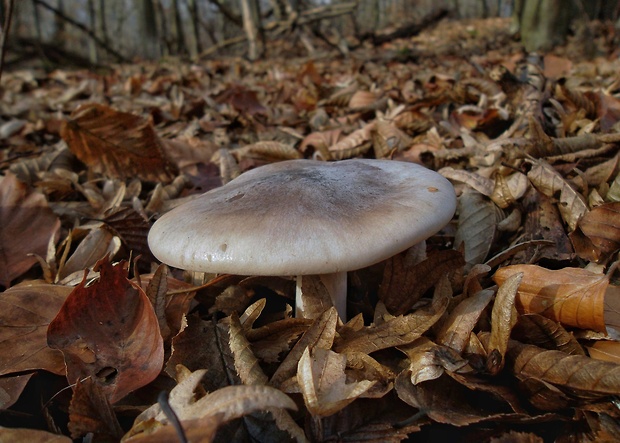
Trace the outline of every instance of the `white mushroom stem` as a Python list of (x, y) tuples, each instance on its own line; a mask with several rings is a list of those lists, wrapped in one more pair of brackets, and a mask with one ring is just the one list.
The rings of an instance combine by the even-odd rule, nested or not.
[[(343, 324), (347, 320), (346, 316), (347, 300), (347, 271), (334, 273), (324, 274), (318, 275), (327, 290), (330, 296), (333, 305), (336, 309)], [(309, 311), (305, 304), (312, 301), (304, 297), (302, 289), (303, 275), (298, 275), (296, 279), (296, 317), (306, 317), (305, 313)]]

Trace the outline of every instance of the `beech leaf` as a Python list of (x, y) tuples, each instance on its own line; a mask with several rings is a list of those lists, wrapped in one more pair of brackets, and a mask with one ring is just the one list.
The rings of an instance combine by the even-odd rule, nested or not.
[(516, 297), (516, 306), (519, 312), (540, 314), (566, 325), (602, 332), (606, 330), (605, 317), (605, 293), (609, 285), (608, 276), (597, 274), (581, 268), (566, 268), (558, 270), (550, 270), (534, 265), (513, 265), (498, 269), (493, 278), (500, 286), (511, 276), (523, 272), (523, 278)]
[(61, 135), (73, 153), (94, 171), (113, 177), (128, 178), (137, 176), (145, 180), (169, 182), (177, 175), (177, 168), (167, 156), (162, 142), (154, 130), (150, 121), (128, 113), (120, 112), (101, 104), (87, 104), (79, 107), (71, 114), (71, 118), (62, 124)]
[(65, 375), (65, 367), (62, 353), (48, 346), (47, 341), (47, 329), (49, 324), (54, 318), (72, 290), (68, 287), (46, 284), (34, 283), (30, 285), (19, 285), (5, 291), (0, 298), (0, 354), (2, 358), (0, 362), (0, 375), (30, 370), (43, 369), (61, 375)]
[(29, 190), (27, 185), (17, 179), (14, 174), (7, 172), (5, 176), (0, 178), (0, 286), (9, 287), (12, 281), (32, 267), (38, 260), (30, 254), (35, 254), (45, 257), (50, 241), (56, 234), (60, 226), (60, 221), (48, 206), (46, 198), (42, 194)]
[(357, 382), (346, 383), (345, 369), (346, 365), (346, 356), (321, 348), (306, 348), (298, 364), (297, 380), (300, 386), (306, 406), (313, 416), (326, 416), (334, 414), (349, 404), (374, 385), (374, 381), (364, 380)]
[(90, 377), (97, 382), (110, 402), (114, 403), (129, 393), (151, 382), (161, 371), (163, 363), (163, 343), (154, 309), (143, 290), (130, 282), (127, 278), (126, 263), (122, 262), (114, 267), (105, 257), (97, 265), (100, 269), (100, 279), (87, 288), (85, 280), (73, 290), (48, 328), (48, 343), (51, 347), (62, 351), (67, 365), (67, 377), (70, 383)]

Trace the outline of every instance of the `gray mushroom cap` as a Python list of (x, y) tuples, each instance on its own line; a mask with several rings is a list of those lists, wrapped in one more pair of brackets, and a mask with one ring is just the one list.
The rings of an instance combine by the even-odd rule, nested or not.
[(245, 275), (296, 275), (325, 274), (359, 269), (386, 259), (433, 235), (449, 222), (455, 212), (456, 199), (453, 187), (444, 177), (417, 164), (387, 160), (354, 159), (331, 163), (311, 160), (293, 160), (276, 163), (250, 170), (222, 187), (210, 191), (164, 214), (149, 231), (148, 242), (153, 254), (164, 263), (186, 270)]

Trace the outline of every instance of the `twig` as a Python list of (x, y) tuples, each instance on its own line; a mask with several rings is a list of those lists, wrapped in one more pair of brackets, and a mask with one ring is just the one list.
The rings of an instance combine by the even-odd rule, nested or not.
[(188, 441), (180, 421), (178, 417), (174, 411), (169, 403), (168, 398), (168, 393), (162, 390), (158, 396), (158, 403), (162, 411), (171, 423), (175, 429), (180, 443), (187, 443)]
[(35, 3), (48, 10), (62, 19), (68, 23), (79, 29), (85, 33), (91, 38), (101, 47), (116, 58), (121, 62), (127, 62), (130, 61), (121, 54), (112, 48), (105, 42), (96, 36), (93, 31), (89, 29), (80, 23), (67, 16), (63, 13), (50, 5), (46, 3), (42, 0), (34, 0)]

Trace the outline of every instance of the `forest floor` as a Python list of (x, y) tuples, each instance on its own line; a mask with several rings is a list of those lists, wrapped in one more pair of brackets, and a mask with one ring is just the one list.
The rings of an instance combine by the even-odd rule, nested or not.
[[(445, 21), (415, 37), (375, 46), (366, 43), (345, 57), (328, 47), (319, 55), (301, 57), (290, 41), (274, 42), (269, 51), (280, 54), (257, 62), (228, 56), (192, 64), (173, 59), (113, 66), (99, 71), (21, 69), (2, 73), (0, 140), (0, 441), (226, 441), (458, 441), (463, 442), (620, 441), (620, 302), (615, 265), (620, 247), (620, 37), (612, 27), (598, 23), (570, 38), (568, 44), (546, 55), (524, 54), (510, 34), (508, 19)], [(452, 221), (426, 241), (426, 251), (414, 249), (348, 275), (348, 321), (343, 325), (318, 281), (303, 295), (314, 308), (303, 318), (293, 316), (295, 281), (287, 276), (207, 275), (201, 288), (190, 273), (160, 265), (148, 248), (147, 235), (154, 222), (174, 207), (264, 164), (296, 159), (340, 160), (359, 157), (415, 162), (439, 172), (453, 183), (459, 203)]]

